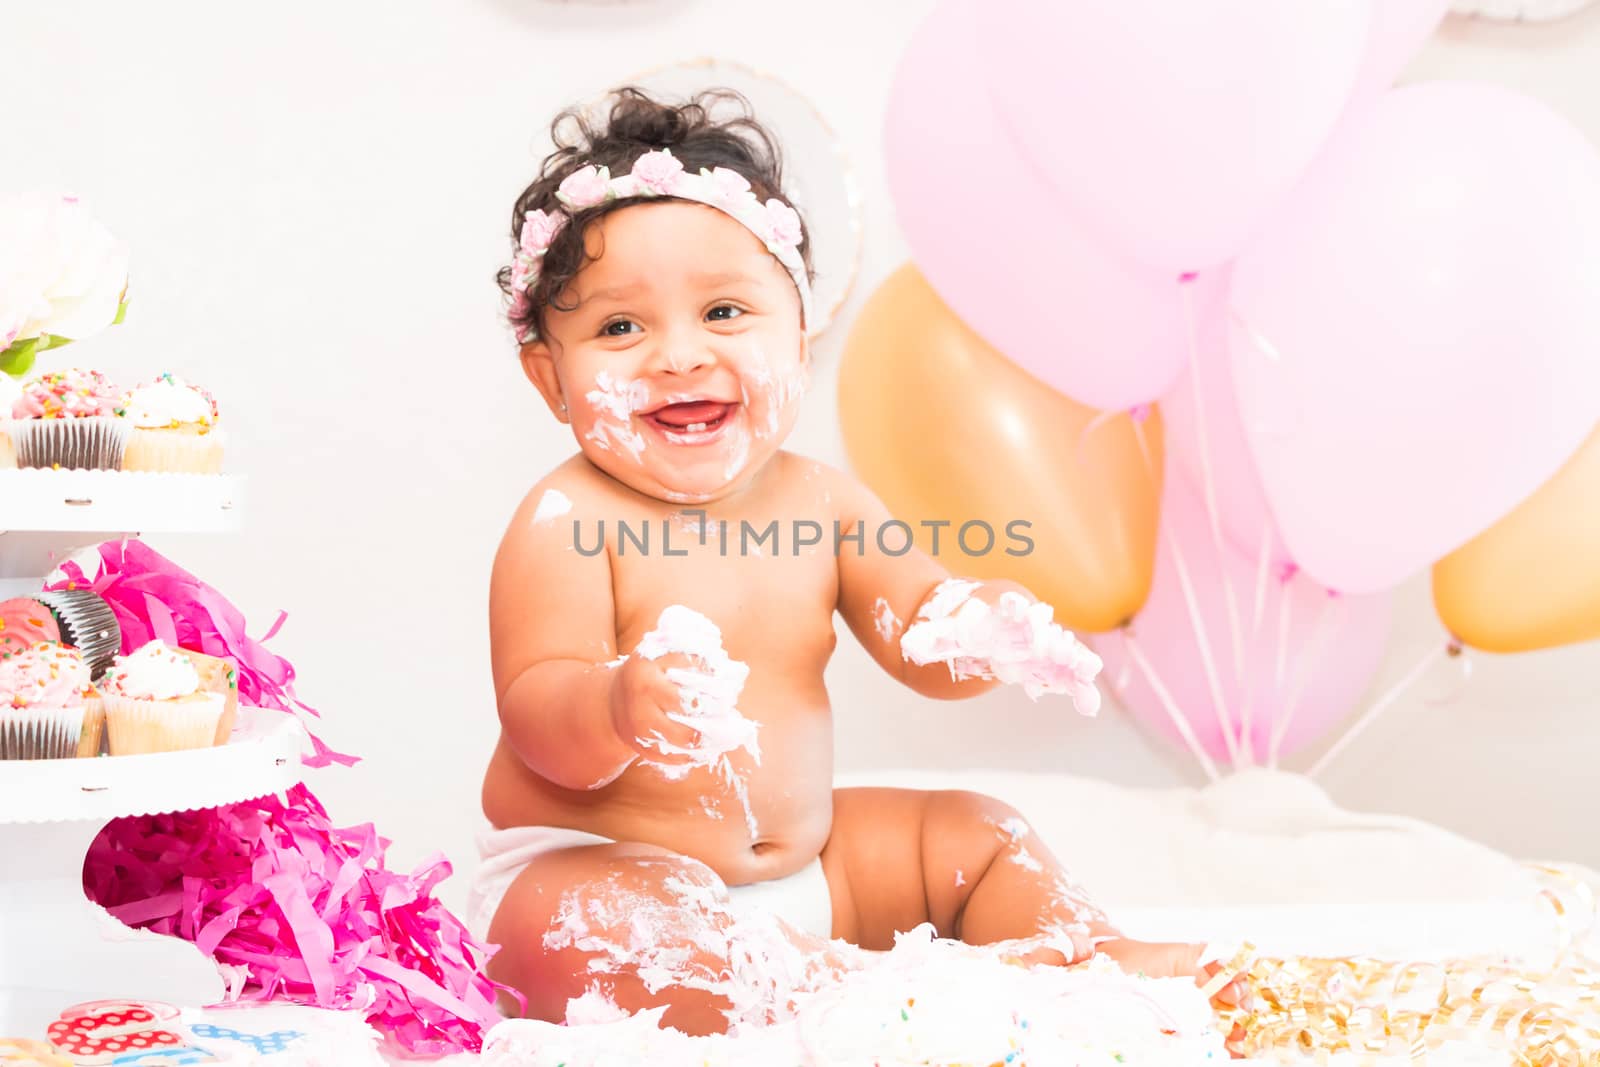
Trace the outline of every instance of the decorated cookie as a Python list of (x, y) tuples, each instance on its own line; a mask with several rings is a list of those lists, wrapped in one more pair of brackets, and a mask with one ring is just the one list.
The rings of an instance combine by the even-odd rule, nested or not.
[(249, 1033), (205, 1023), (196, 1023), (189, 1028), (195, 1037), (213, 1047), (224, 1049), (229, 1042), (247, 1045), (257, 1056), (267, 1056), (282, 1053), (294, 1042), (304, 1037), (303, 1033), (293, 1030), (278, 1030), (263, 1034)]
[(0, 1067), (73, 1067), (72, 1062), (55, 1053), (48, 1043), (30, 1040), (7, 1038), (0, 1038)]
[(177, 1009), (165, 1004), (110, 1001), (97, 1001), (73, 1006), (64, 1011), (48, 1030), (50, 1044), (59, 1052), (84, 1065), (112, 1064), (124, 1055), (183, 1047), (186, 1042), (176, 1030)]
[(206, 1049), (192, 1046), (130, 1053), (116, 1057), (112, 1062), (113, 1067), (120, 1065), (137, 1065), (137, 1067), (187, 1067), (194, 1064), (205, 1064), (223, 1062)]

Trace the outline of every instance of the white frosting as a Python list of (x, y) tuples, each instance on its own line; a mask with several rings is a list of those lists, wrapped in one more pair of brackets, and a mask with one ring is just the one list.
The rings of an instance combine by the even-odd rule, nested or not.
[(653, 660), (674, 652), (690, 656), (697, 666), (689, 668), (669, 668), (665, 673), (679, 688), (682, 711), (668, 717), (700, 732), (700, 743), (691, 749), (673, 745), (658, 737), (656, 746), (666, 754), (692, 756), (691, 766), (715, 766), (731, 752), (743, 748), (759, 761), (758, 723), (743, 716), (735, 706), (750, 672), (746, 664), (732, 659), (723, 648), (721, 631), (709, 618), (682, 605), (671, 605), (662, 611), (655, 628), (642, 637), (634, 654)]
[(174, 700), (194, 694), (200, 686), (198, 675), (191, 661), (183, 654), (169, 648), (161, 641), (155, 639), (128, 656), (116, 656), (112, 669), (106, 674), (103, 684), (108, 692), (136, 700)]
[(1118, 1064), (1175, 1067), (1228, 1059), (1205, 998), (1191, 981), (1127, 976), (1102, 956), (1078, 968), (1022, 967), (1000, 958), (1016, 946), (975, 947), (936, 938), (928, 925), (897, 937), (893, 951), (857, 961), (857, 969), (838, 980), (792, 994), (795, 1016), (771, 1027), (736, 1026), (731, 1034), (697, 1038), (659, 1028), (660, 1009), (593, 1024), (561, 1026), (522, 1020), (504, 1022), (490, 1032), (482, 1059), (484, 1067), (592, 1067), (644, 1062), (662, 1067), (719, 1067), (757, 1063), (804, 1067), (922, 1067), (934, 1064), (1075, 1064), (1084, 1067)]
[(951, 578), (937, 588), (901, 639), (902, 656), (915, 664), (946, 663), (953, 678), (993, 678), (1009, 684), (1021, 684), (1031, 700), (1047, 693), (1069, 693), (1077, 709), (1085, 715), (1097, 714), (1101, 698), (1094, 681), (1103, 666), (1099, 657), (1053, 620), (1052, 606), (1008, 591), (992, 606), (971, 596), (978, 583)]
[(542, 494), (532, 519), (533, 524), (551, 521), (570, 512), (573, 506), (572, 501), (564, 494), (558, 490), (552, 488), (547, 490)]
[(138, 428), (163, 428), (181, 424), (197, 424), (210, 425), (216, 421), (211, 402), (204, 394), (181, 378), (174, 376), (164, 376), (154, 382), (140, 386), (130, 392), (125, 401), (126, 416)]
[(879, 597), (875, 600), (873, 615), (875, 628), (879, 636), (886, 642), (894, 640), (900, 633), (903, 627), (901, 620), (895, 615), (889, 602), (884, 597)]
[(619, 380), (603, 369), (596, 377), (596, 388), (584, 394), (596, 417), (596, 421), (585, 436), (599, 448), (628, 454), (637, 460), (645, 445), (644, 436), (632, 426), (632, 416), (648, 402), (648, 389), (641, 380)]

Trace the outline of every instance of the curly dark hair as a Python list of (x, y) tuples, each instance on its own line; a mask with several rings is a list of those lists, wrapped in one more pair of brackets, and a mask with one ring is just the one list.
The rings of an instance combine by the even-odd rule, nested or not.
[[(590, 223), (613, 211), (648, 199), (641, 197), (620, 198), (576, 211), (561, 204), (554, 195), (563, 180), (586, 165), (609, 168), (613, 175), (628, 173), (636, 159), (648, 152), (667, 147), (691, 174), (702, 168), (728, 167), (744, 176), (759, 199), (778, 198), (792, 205), (782, 188), (782, 155), (774, 137), (753, 115), (747, 99), (731, 89), (704, 90), (681, 104), (664, 103), (635, 87), (622, 87), (608, 95), (603, 119), (598, 122), (591, 116), (600, 109), (576, 107), (563, 111), (551, 124), (554, 151), (544, 159), (538, 176), (517, 198), (512, 215), (511, 242), (514, 254), (526, 213), (539, 209), (568, 215), (568, 221), (544, 255), (538, 280), (526, 301), (517, 301), (511, 287), (511, 267), (502, 267), (497, 274), (498, 285), (511, 301), (507, 317), (519, 335), (542, 334), (545, 308), (571, 309), (556, 303), (560, 294), (592, 257), (588, 257), (582, 236)], [(800, 249), (809, 278), (812, 271), (808, 235), (803, 222)]]

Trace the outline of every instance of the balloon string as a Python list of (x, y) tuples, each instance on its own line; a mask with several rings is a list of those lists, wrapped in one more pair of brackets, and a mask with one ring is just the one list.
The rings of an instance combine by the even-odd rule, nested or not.
[[(1215, 714), (1232, 764), (1236, 767), (1240, 764), (1240, 754), (1234, 728), (1229, 717), (1220, 682), (1220, 676), (1203, 616), (1200, 609), (1184, 554), (1169, 524), (1162, 523), (1164, 540), (1171, 553), (1206, 676)], [(1154, 467), (1142, 425), (1135, 421), (1134, 429), (1147, 469), (1154, 480)]]
[(1458, 700), (1471, 682), (1474, 666), (1473, 659), (1463, 644), (1457, 639), (1452, 638), (1449, 650), (1451, 657), (1458, 660), (1460, 666), (1453, 683), (1449, 688), (1438, 696), (1427, 700), (1428, 706), (1437, 707), (1448, 706)]
[[(1319, 664), (1325, 650), (1331, 629), (1330, 622), (1337, 603), (1341, 603), (1341, 599), (1329, 592), (1318, 615), (1311, 641), (1298, 659), (1293, 687), (1287, 698), (1282, 714), (1273, 725), (1270, 747), (1270, 762), (1273, 767), (1277, 766), (1280, 750), (1296, 711), (1308, 679)], [(1284, 594), (1286, 599), (1291, 595), (1286, 587)]]
[(1360, 734), (1411, 687), (1443, 656), (1449, 654), (1450, 646), (1446, 645), (1431, 650), (1408, 671), (1406, 675), (1372, 704), (1350, 728), (1313, 765), (1307, 773), (1309, 777), (1315, 778)]
[(1189, 722), (1177, 705), (1170, 692), (1146, 657), (1128, 629), (1124, 626), (1122, 633), (1129, 660), (1137, 667), (1189, 749), (1211, 781), (1218, 781), (1219, 774), (1215, 764), (1200, 744)]
[(1192, 278), (1181, 284), (1190, 351), (1189, 370), (1203, 494), (1218, 569), (1222, 582), (1233, 647), (1233, 657), (1236, 681), (1242, 681), (1245, 673), (1245, 650), (1242, 638), (1239, 603), (1224, 551), (1221, 525), (1209, 439), (1204, 395), (1198, 325), (1195, 315)]
[(1126, 413), (1121, 411), (1105, 410), (1098, 413), (1084, 426), (1079, 435), (1076, 448), (1076, 458), (1080, 465), (1087, 464), (1089, 457), (1086, 449), (1088, 442), (1088, 438), (1110, 420)]
[[(1273, 533), (1270, 521), (1264, 521), (1258, 556), (1253, 607), (1247, 649), (1254, 650), (1257, 646), (1263, 621)], [(1248, 764), (1256, 763), (1255, 742), (1253, 729), (1254, 707), (1261, 681), (1260, 671), (1248, 671), (1243, 679), (1245, 686), (1245, 699), (1241, 714), (1241, 740), (1245, 758)]]
[(1255, 595), (1253, 609), (1252, 633), (1258, 632), (1264, 611), (1271, 551), (1274, 541), (1273, 523), (1269, 519), (1264, 519), (1258, 555)]
[[(1283, 692), (1287, 667), (1287, 650), (1293, 599), (1287, 587), (1288, 579), (1284, 579), (1281, 583), (1278, 618), (1277, 623), (1276, 648), (1274, 675), (1274, 687), (1276, 692)], [(1269, 752), (1269, 766), (1276, 770), (1276, 760)]]

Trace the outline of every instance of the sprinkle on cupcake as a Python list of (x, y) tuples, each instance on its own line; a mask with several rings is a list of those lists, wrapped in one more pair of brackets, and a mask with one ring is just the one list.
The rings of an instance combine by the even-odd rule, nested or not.
[(115, 415), (115, 392), (110, 382), (99, 371), (78, 369), (41, 374), (26, 383), (14, 405), (13, 416), (19, 419), (57, 419)]
[(187, 426), (195, 427), (203, 434), (219, 420), (219, 409), (214, 397), (208, 391), (168, 372), (164, 372), (151, 382), (129, 391), (120, 400), (117, 413), (130, 419), (136, 427), (143, 429), (172, 429)]

